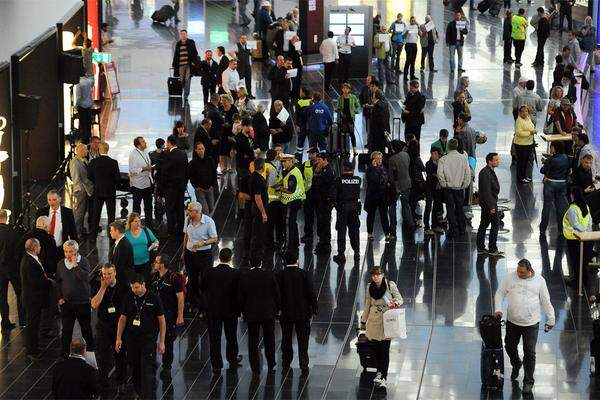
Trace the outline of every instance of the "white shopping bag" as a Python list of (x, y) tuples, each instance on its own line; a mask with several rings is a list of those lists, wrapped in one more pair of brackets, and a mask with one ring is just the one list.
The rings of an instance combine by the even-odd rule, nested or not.
[(384, 331), (384, 336), (391, 339), (396, 338), (407, 339), (407, 334), (405, 316), (405, 309), (401, 308), (399, 309), (390, 309), (386, 311), (383, 315)]

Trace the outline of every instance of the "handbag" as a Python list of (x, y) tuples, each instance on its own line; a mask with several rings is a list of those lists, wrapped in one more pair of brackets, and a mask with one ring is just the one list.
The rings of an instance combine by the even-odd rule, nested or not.
[(146, 238), (149, 248), (148, 246), (150, 262), (152, 264), (156, 258), (158, 254), (158, 250), (153, 248), (151, 250), (150, 248), (153, 242), (152, 241), (149, 234), (148, 228), (143, 228)]
[(405, 315), (405, 309), (401, 308), (395, 308), (393, 309), (389, 309), (383, 313), (384, 336), (391, 339), (396, 338), (406, 339), (407, 335)]
[(554, 122), (548, 117), (547, 116), (543, 129), (543, 133), (548, 135), (549, 134), (553, 134), (554, 130)]

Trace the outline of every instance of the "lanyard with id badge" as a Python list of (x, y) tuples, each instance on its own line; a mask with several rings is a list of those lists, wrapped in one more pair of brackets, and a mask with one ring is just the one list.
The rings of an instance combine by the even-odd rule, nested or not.
[(146, 299), (145, 297), (141, 305), (142, 306), (138, 306), (138, 300), (137, 295), (134, 299), (137, 312), (136, 317), (133, 319), (132, 324), (135, 327), (140, 327), (141, 325), (141, 313), (146, 303)]
[(110, 304), (109, 308), (108, 306), (107, 308), (107, 312), (110, 316), (110, 314), (115, 314), (116, 312), (116, 307), (114, 306), (113, 299), (116, 291), (117, 291), (115, 286), (111, 291)]

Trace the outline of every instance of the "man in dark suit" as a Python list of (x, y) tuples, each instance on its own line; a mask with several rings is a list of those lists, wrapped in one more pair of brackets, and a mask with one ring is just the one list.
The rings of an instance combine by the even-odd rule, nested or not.
[(245, 79), (245, 86), (248, 94), (248, 98), (253, 99), (254, 97), (252, 94), (252, 70), (251, 51), (247, 47), (247, 35), (241, 35), (238, 43), (236, 44), (237, 48), (236, 54), (238, 61), (237, 65), (237, 69), (240, 79)]
[(192, 66), (196, 61), (198, 54), (195, 43), (192, 39), (187, 39), (187, 32), (185, 29), (180, 31), (180, 39), (176, 44), (172, 64), (175, 76), (180, 78), (184, 91), (184, 99), (187, 99), (189, 95), (192, 73)]
[(75, 222), (73, 211), (71, 209), (61, 205), (61, 197), (56, 190), (52, 189), (47, 194), (47, 200), (48, 206), (38, 209), (36, 213), (36, 219), (40, 216), (44, 215), (48, 217), (50, 221), (50, 226), (48, 232), (55, 239), (59, 254), (62, 254), (62, 244), (68, 240), (78, 240), (77, 232)]
[(293, 359), (292, 335), (295, 328), (298, 345), (298, 353), (300, 368), (304, 374), (309, 372), (308, 346), (310, 335), (311, 316), (318, 314), (318, 305), (316, 295), (313, 288), (312, 277), (298, 265), (298, 254), (294, 251), (284, 253), (284, 261), (287, 267), (277, 272), (276, 276), (282, 297), (282, 304), (280, 321), (282, 333), (282, 360), (284, 370), (288, 369)]
[(188, 161), (186, 153), (176, 147), (177, 139), (174, 135), (170, 135), (167, 139), (167, 147), (168, 151), (161, 172), (161, 179), (162, 191), (165, 197), (167, 221), (168, 231), (170, 235), (177, 236), (182, 236), (184, 219), (184, 199), (187, 182), (187, 171)]
[(205, 294), (207, 301), (208, 328), (210, 341), (210, 356), (213, 373), (219, 375), (223, 366), (223, 362), (221, 354), (221, 336), (224, 329), (226, 340), (226, 357), (231, 367), (237, 367), (242, 360), (242, 356), (238, 355), (237, 328), (238, 317), (240, 313), (240, 309), (237, 303), (237, 294), (240, 272), (230, 265), (232, 257), (232, 249), (224, 248), (219, 251), (219, 264), (213, 268), (207, 271), (201, 282), (201, 292)]
[(271, 72), (272, 83), (271, 88), (271, 94), (272, 102), (271, 109), (273, 114), (274, 109), (273, 105), (276, 100), (281, 100), (285, 109), (289, 111), (289, 100), (292, 89), (292, 81), (288, 74), (288, 69), (291, 69), (291, 59), (286, 59), (282, 56), (277, 56), (276, 63)]
[(42, 310), (47, 304), (49, 291), (52, 283), (46, 276), (44, 269), (38, 257), (40, 253), (40, 243), (36, 238), (26, 240), (25, 247), (26, 255), (21, 259), (20, 270), (21, 280), (23, 287), (23, 302), (27, 317), (26, 340), (27, 357), (32, 360), (40, 360), (39, 337), (39, 329)]
[(116, 160), (107, 155), (109, 150), (109, 144), (103, 141), (99, 146), (99, 157), (93, 159), (88, 166), (88, 177), (93, 182), (94, 188), (93, 209), (94, 217), (92, 226), (96, 227), (100, 226), (100, 218), (103, 205), (106, 204), (108, 220), (108, 224), (114, 221), (115, 217), (116, 201), (116, 188), (120, 178), (120, 173), (118, 164)]
[(208, 130), (212, 145), (211, 152), (208, 153), (215, 160), (219, 160), (219, 145), (224, 128), (223, 127), (226, 122), (225, 117), (221, 110), (219, 109), (220, 95), (214, 92), (210, 97), (210, 102), (205, 106), (204, 113), (205, 117), (211, 121), (210, 127)]
[[(207, 154), (212, 155), (213, 153), (213, 145), (212, 140), (209, 134), (212, 126), (212, 121), (208, 118), (204, 118), (200, 123), (197, 128), (194, 135), (194, 148), (198, 142), (203, 143)], [(196, 154), (194, 152), (193, 158), (196, 158)]]
[[(498, 250), (496, 243), (499, 226), (498, 210), (497, 203), (500, 189), (498, 180), (494, 170), (499, 164), (499, 158), (497, 153), (489, 153), (486, 157), (486, 166), (479, 172), (479, 202), (481, 209), (481, 221), (478, 229), (477, 238), (477, 247), (479, 255), (487, 253), (491, 256), (503, 256), (502, 252)], [(485, 235), (487, 228), (491, 224), (489, 236), (489, 246), (487, 251), (485, 247)]]
[(218, 65), (217, 74), (217, 83), (219, 88), (218, 93), (225, 93), (225, 92), (222, 86), (222, 74), (229, 66), (229, 59), (225, 53), (225, 50), (223, 46), (219, 46), (217, 49), (217, 56), (219, 61)]
[(109, 232), (111, 237), (114, 242), (109, 251), (109, 262), (115, 266), (116, 276), (119, 281), (129, 283), (134, 273), (134, 263), (133, 248), (130, 242), (124, 235), (126, 228), (125, 224), (121, 219), (113, 222), (109, 225)]
[(70, 354), (67, 359), (56, 364), (53, 369), (52, 390), (55, 399), (77, 399), (81, 400), (94, 398), (99, 392), (100, 388), (96, 369), (89, 365), (85, 360), (86, 348), (86, 341), (80, 337), (72, 340), (70, 347)]
[(19, 235), (13, 226), (9, 225), (9, 218), (8, 211), (4, 209), (0, 209), (0, 306), (1, 328), (3, 331), (15, 328), (16, 324), (12, 323), (9, 318), (8, 290), (9, 282), (12, 286), (16, 296), (19, 321), (21, 326), (25, 326), (25, 314), (23, 310), (21, 299), (21, 284), (18, 263), (20, 251), (19, 246)]
[(260, 373), (260, 359), (259, 350), (260, 328), (263, 332), (263, 340), (269, 372), (274, 372), (275, 364), (275, 339), (274, 328), (275, 318), (279, 313), (281, 301), (279, 288), (274, 275), (271, 271), (263, 270), (259, 264), (251, 268), (249, 272), (241, 275), (238, 293), (238, 302), (241, 307), (244, 318), (248, 325), (248, 346), (249, 362), (253, 373)]
[(219, 81), (218, 75), (219, 67), (216, 61), (212, 57), (212, 50), (205, 50), (205, 58), (200, 63), (199, 67), (199, 71), (201, 79), (201, 83), (203, 91), (203, 97), (205, 106), (208, 102), (209, 98), (209, 94), (215, 93), (217, 84)]

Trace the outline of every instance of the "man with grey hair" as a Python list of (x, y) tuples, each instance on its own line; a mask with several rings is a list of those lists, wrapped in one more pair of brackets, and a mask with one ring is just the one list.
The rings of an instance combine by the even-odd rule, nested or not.
[(24, 235), (21, 240), (22, 245), (21, 248), (21, 253), (26, 239), (35, 238), (39, 241), (41, 246), (40, 259), (44, 267), (46, 273), (52, 276), (55, 274), (57, 265), (60, 258), (62, 258), (62, 250), (59, 255), (54, 237), (49, 234), (50, 224), (50, 219), (45, 214), (36, 218), (36, 226)]
[(87, 349), (86, 341), (80, 338), (76, 338), (71, 341), (69, 357), (65, 360), (56, 364), (53, 371), (52, 390), (54, 398), (59, 399), (91, 399), (99, 393), (100, 389), (96, 370), (88, 364), (85, 357)]
[(14, 227), (9, 224), (9, 214), (7, 209), (0, 209), (0, 306), (1, 330), (10, 330), (17, 326), (9, 320), (8, 288), (10, 283), (13, 287), (17, 300), (18, 313), (20, 324), (24, 326), (24, 320), (25, 316), (21, 302), (21, 286), (18, 265), (18, 256), (20, 252), (18, 248), (19, 242), (19, 237)]
[[(89, 150), (85, 144), (80, 143), (76, 146), (75, 153), (75, 157), (71, 160), (69, 168), (71, 179), (73, 183), (72, 188), (74, 199), (74, 216), (78, 234), (83, 235), (88, 234), (84, 230), (84, 218), (87, 211), (89, 214), (89, 208), (90, 200), (93, 195), (94, 188), (92, 182), (88, 177), (88, 162), (86, 158)], [(88, 226), (91, 221), (91, 218), (88, 218)], [(90, 225), (89, 229), (94, 229)]]
[(189, 203), (187, 208), (188, 214), (188, 218), (184, 226), (184, 234), (182, 258), (185, 262), (189, 280), (189, 291), (188, 293), (191, 303), (202, 311), (204, 303), (200, 294), (199, 289), (200, 281), (208, 269), (212, 267), (213, 261), (212, 248), (212, 244), (218, 242), (218, 237), (215, 223), (213, 219), (202, 212), (202, 205), (198, 202), (194, 201)]
[(82, 334), (92, 350), (94, 346), (91, 324), (91, 307), (90, 300), (91, 294), (90, 290), (89, 275), (91, 270), (89, 262), (82, 256), (78, 252), (79, 247), (77, 242), (73, 240), (68, 240), (63, 245), (64, 254), (65, 258), (58, 263), (56, 277), (56, 281), (59, 297), (58, 303), (61, 308), (62, 331), (61, 335), (62, 343), (62, 355), (65, 359), (69, 353), (69, 345), (71, 341), (75, 319), (79, 322)]

